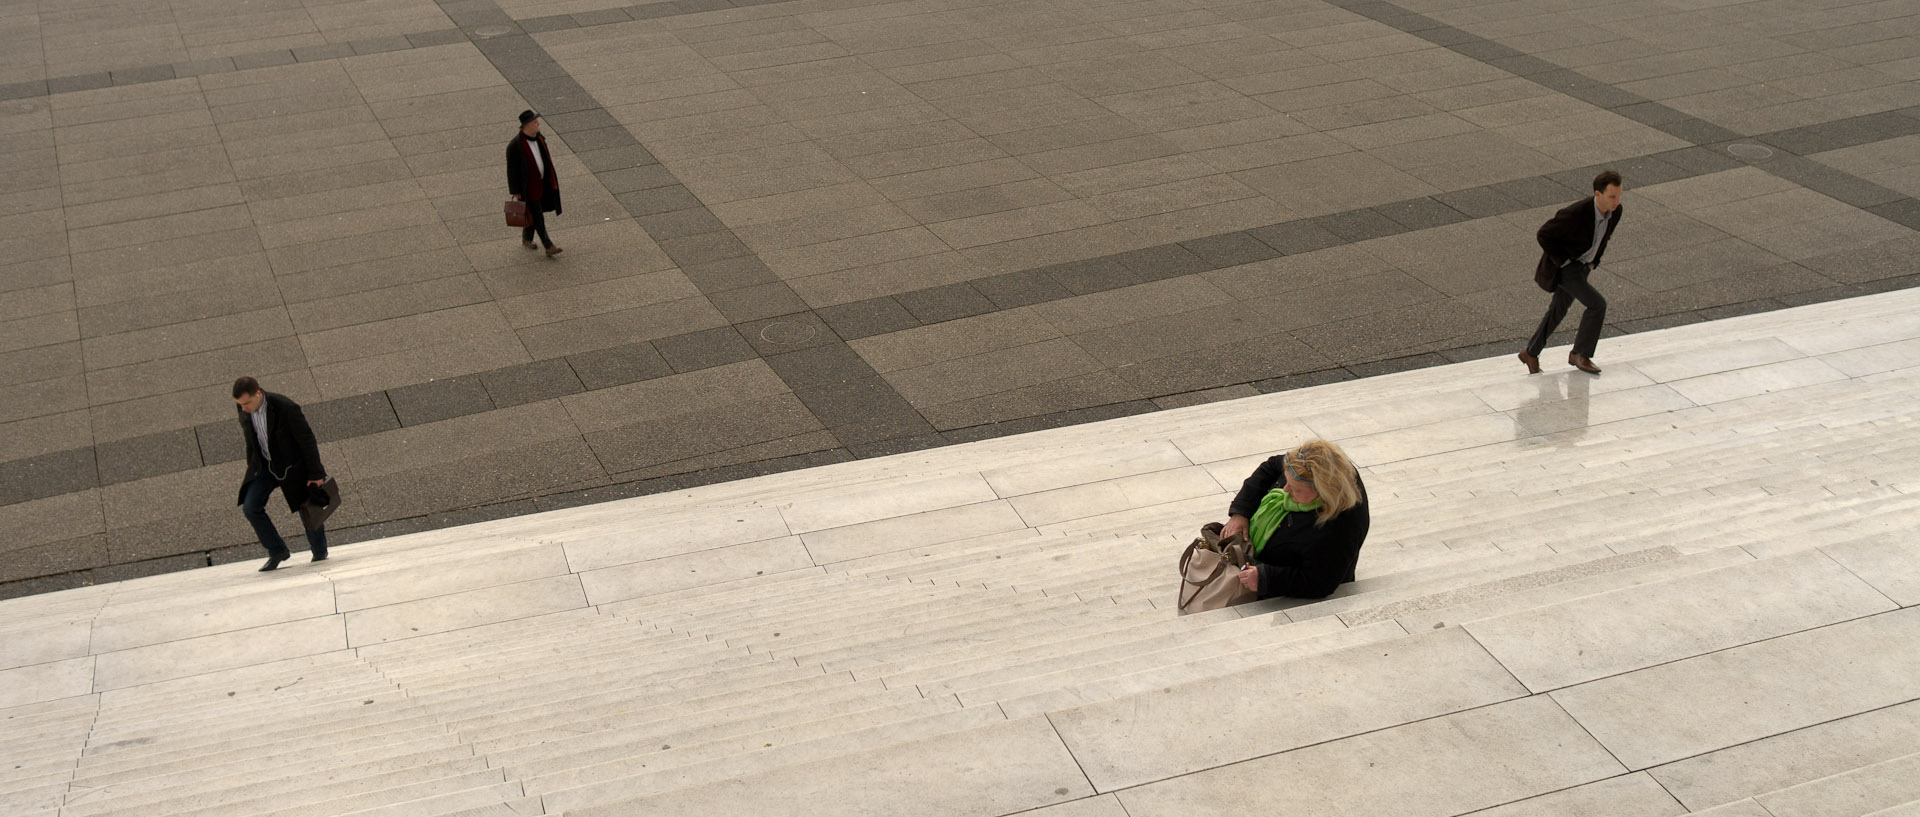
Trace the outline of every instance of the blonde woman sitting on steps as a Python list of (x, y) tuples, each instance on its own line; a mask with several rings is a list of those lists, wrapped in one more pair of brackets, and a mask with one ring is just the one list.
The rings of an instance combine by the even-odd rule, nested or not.
[(1340, 584), (1353, 581), (1358, 557), (1371, 523), (1365, 488), (1354, 465), (1335, 443), (1310, 439), (1288, 452), (1269, 458), (1248, 477), (1229, 507), (1230, 517), (1220, 534), (1222, 539), (1236, 533), (1247, 535), (1255, 563), (1240, 571), (1240, 582), (1260, 598), (1287, 597), (1318, 599), (1331, 595)]

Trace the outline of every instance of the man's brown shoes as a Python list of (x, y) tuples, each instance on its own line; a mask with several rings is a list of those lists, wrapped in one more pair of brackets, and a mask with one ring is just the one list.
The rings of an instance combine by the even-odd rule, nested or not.
[(1570, 354), (1568, 361), (1570, 365), (1584, 372), (1595, 375), (1599, 375), (1603, 371), (1588, 358), (1584, 356), (1576, 354)]
[(557, 246), (546, 247), (545, 253), (548, 257), (552, 257), (561, 253), (563, 249)]
[(1518, 354), (1518, 359), (1527, 365), (1529, 374), (1537, 374), (1541, 372), (1538, 357), (1524, 350)]

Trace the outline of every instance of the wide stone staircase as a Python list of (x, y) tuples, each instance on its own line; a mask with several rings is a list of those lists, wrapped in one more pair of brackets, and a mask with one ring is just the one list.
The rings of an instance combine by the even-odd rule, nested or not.
[[(230, 817), (789, 814), (822, 815), (1671, 815), (1893, 817), (1920, 812), (1920, 292), (1901, 292), (1606, 340), (1601, 378), (1564, 370), (1530, 377), (1510, 358), (1460, 364), (347, 546), (321, 566), (298, 559), (273, 575), (234, 565), (0, 602), (0, 814)], [(1324, 601), (1274, 600), (1183, 617), (1174, 613), (1177, 553), (1262, 458), (1313, 435), (1339, 441), (1363, 468), (1374, 520), (1356, 581)]]

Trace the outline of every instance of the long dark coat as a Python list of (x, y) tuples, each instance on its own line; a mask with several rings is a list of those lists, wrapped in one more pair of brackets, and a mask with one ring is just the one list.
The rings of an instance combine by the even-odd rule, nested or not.
[(246, 444), (248, 468), (235, 504), (244, 503), (247, 485), (265, 469), (275, 479), (290, 509), (297, 513), (306, 500), (309, 480), (323, 479), (327, 476), (318, 451), (317, 441), (298, 403), (279, 394), (263, 391), (266, 406), (267, 430), (271, 463), (263, 456), (251, 418), (237, 406), (238, 419)]
[[(507, 179), (510, 194), (521, 196), (524, 201), (544, 212), (562, 213), (562, 209), (556, 171), (543, 135), (537, 135), (529, 139), (517, 133), (506, 148)], [(536, 165), (531, 150), (537, 146), (542, 165)], [(543, 164), (545, 169), (544, 175), (538, 170)]]

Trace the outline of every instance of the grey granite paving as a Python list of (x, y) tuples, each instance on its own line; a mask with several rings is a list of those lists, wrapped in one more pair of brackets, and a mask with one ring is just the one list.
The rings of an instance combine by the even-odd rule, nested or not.
[[(1561, 7), (1452, 0), (849, 3), (836, 0), (412, 0), (229, 13), (205, 4), (135, 0), (107, 5), (53, 2), (0, 9), (0, 168), (11, 182), (0, 203), (0, 596), (252, 557), (251, 532), (230, 504), (242, 450), (225, 390), (243, 372), (304, 403), (349, 499), (332, 527), (340, 542), (1511, 352), (1544, 306), (1530, 279), (1533, 228), (1605, 166), (1625, 174), (1629, 215), (1596, 279), (1611, 301), (1610, 336), (1916, 284), (1920, 270), (1920, 10), (1888, 3), (1817, 14), (1775, 5)], [(552, 223), (560, 258), (526, 252), (499, 219), (501, 149), (522, 107), (545, 113), (568, 209)]]

